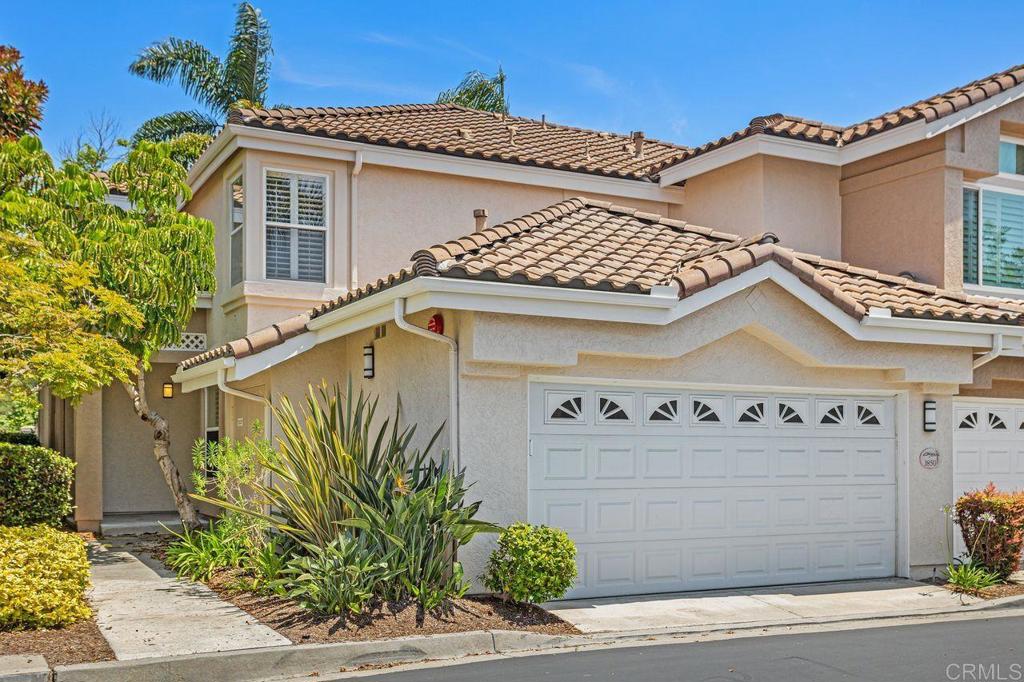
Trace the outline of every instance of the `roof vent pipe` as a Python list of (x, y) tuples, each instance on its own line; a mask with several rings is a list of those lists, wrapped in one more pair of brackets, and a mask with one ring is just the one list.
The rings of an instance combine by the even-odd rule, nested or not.
[(641, 131), (635, 131), (631, 134), (634, 150), (634, 158), (643, 158), (644, 154), (643, 150), (644, 142), (644, 133)]
[(473, 209), (473, 215), (475, 223), (475, 231), (480, 232), (486, 229), (487, 227), (488, 210), (484, 208)]

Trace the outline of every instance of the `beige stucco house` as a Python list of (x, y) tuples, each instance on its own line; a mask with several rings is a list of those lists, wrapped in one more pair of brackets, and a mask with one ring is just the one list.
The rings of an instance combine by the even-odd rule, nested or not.
[[(579, 544), (580, 579), (572, 595), (592, 596), (902, 575), (919, 576), (948, 561), (949, 541), (941, 508), (962, 491), (992, 481), (1007, 488), (1024, 486), (1024, 67), (1016, 67), (857, 125), (834, 126), (781, 115), (759, 116), (745, 129), (698, 148), (438, 105), (238, 111), (191, 172), (194, 199), (184, 208), (217, 224), (220, 287), (198, 312), (184, 342), (204, 336), (203, 353), (169, 349), (158, 358), (153, 386), (172, 380), (174, 398), (152, 397), (171, 416), (175, 456), (184, 468), (193, 438), (243, 435), (257, 418), (275, 429), (263, 400), (300, 395), (310, 383), (352, 380), (390, 402), (400, 396), (406, 420), (429, 428), (446, 421), (443, 443), (467, 471), (487, 518), (500, 523), (524, 520), (564, 527)], [(49, 400), (40, 428), (45, 440), (72, 453), (79, 462), (77, 521), (101, 529), (121, 514), (174, 509), (146, 446), (111, 388), (71, 409)], [(470, 576), (480, 572), (490, 546), (481, 539), (462, 553)]]

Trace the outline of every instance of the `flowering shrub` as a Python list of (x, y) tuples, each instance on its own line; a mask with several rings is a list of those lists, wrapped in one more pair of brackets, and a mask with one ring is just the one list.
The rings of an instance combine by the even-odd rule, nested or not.
[(954, 513), (972, 562), (982, 565), (1004, 580), (1019, 566), (1024, 545), (1024, 492), (1003, 493), (997, 490), (991, 482), (985, 489), (968, 492), (957, 500)]
[(85, 599), (85, 591), (88, 586), (89, 567), (84, 542), (75, 535), (43, 525), (24, 527), (0, 527), (0, 630), (62, 627), (90, 617), (91, 611)]
[(524, 523), (516, 523), (503, 530), (498, 541), (498, 547), (491, 555), (485, 580), (487, 587), (516, 601), (536, 603), (561, 598), (574, 584), (577, 574), (575, 544), (563, 530), (544, 526), (534, 526)]

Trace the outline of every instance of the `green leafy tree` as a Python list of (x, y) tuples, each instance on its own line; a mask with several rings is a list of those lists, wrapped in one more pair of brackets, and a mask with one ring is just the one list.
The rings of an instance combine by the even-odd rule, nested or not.
[(32, 81), (25, 78), (21, 64), (21, 54), (15, 47), (0, 45), (0, 140), (16, 140), (24, 134), (38, 131), (42, 113), (42, 106), (48, 95), (48, 87), (41, 81)]
[(129, 67), (133, 74), (160, 83), (177, 82), (185, 92), (203, 106), (204, 110), (177, 111), (157, 116), (143, 123), (134, 135), (133, 141), (167, 141), (185, 133), (213, 136), (217, 133), (230, 109), (240, 107), (263, 107), (267, 91), (272, 51), (269, 25), (260, 11), (248, 2), (239, 4), (229, 51), (223, 60), (198, 42), (172, 37), (147, 47)]
[(490, 76), (477, 70), (468, 73), (457, 87), (441, 92), (437, 99), (437, 103), (452, 103), (478, 110), (509, 114), (509, 104), (505, 91), (506, 75), (500, 67), (496, 75)]
[(169, 453), (170, 433), (168, 421), (146, 401), (146, 375), (152, 355), (160, 348), (178, 340), (193, 311), (198, 293), (214, 289), (213, 223), (176, 210), (179, 201), (190, 198), (185, 168), (173, 159), (170, 145), (142, 141), (109, 169), (110, 180), (126, 188), (131, 208), (126, 209), (107, 202), (105, 184), (72, 160), (57, 169), (36, 138), (27, 137), (0, 145), (0, 366), (0, 375), (5, 381), (48, 385), (54, 394), (73, 401), (105, 385), (120, 381), (129, 395), (136, 416), (152, 428), (154, 453), (185, 525), (196, 526), (199, 520)]

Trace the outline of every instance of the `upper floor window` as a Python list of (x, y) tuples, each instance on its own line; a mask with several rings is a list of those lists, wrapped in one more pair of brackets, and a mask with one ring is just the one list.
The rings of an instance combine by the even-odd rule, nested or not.
[(244, 277), (244, 192), (243, 179), (240, 174), (229, 184), (229, 217), (230, 261), (230, 285), (240, 284)]
[(1001, 139), (999, 146), (999, 172), (1021, 175), (1024, 175), (1024, 141)]
[(1024, 194), (983, 189), (965, 188), (963, 192), (963, 211), (964, 283), (1024, 290)]
[(265, 178), (266, 278), (316, 282), (325, 282), (326, 268), (327, 176), (267, 170)]

